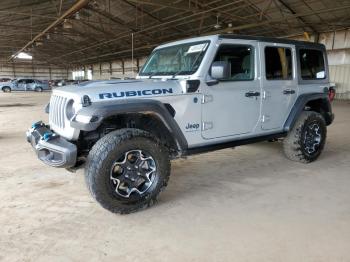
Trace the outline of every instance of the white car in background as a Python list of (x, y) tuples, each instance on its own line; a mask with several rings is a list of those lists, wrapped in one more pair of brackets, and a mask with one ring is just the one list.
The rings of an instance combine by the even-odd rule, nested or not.
[(50, 90), (49, 84), (46, 82), (34, 79), (16, 79), (9, 81), (0, 83), (0, 88), (3, 92), (22, 91), (32, 91), (41, 92), (45, 90)]

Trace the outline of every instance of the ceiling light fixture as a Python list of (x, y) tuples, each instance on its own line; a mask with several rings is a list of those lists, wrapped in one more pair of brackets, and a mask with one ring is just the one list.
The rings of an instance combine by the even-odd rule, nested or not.
[(63, 28), (66, 29), (71, 29), (73, 26), (71, 22), (67, 19), (64, 19), (63, 24)]
[(215, 30), (216, 28), (217, 30), (221, 28), (221, 25), (219, 23), (219, 15), (218, 13), (216, 17), (217, 19), (216, 24), (214, 26)]
[(78, 12), (77, 11), (74, 15), (74, 17), (76, 20), (80, 20), (80, 13)]
[(19, 54), (14, 57), (13, 55), (14, 59), (15, 58), (27, 60), (32, 60), (32, 55), (30, 55), (24, 52), (19, 52), (21, 53), (17, 53)]

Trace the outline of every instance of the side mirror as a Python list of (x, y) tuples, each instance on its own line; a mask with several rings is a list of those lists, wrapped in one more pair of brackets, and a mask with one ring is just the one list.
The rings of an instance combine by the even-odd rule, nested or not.
[(223, 61), (214, 61), (211, 67), (211, 77), (218, 80), (226, 79), (230, 78), (231, 72), (231, 65), (229, 62)]

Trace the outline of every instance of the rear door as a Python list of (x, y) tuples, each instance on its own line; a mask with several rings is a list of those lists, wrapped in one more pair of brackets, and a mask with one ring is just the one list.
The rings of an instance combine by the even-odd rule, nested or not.
[(35, 81), (32, 79), (27, 79), (26, 82), (26, 88), (27, 92), (29, 90), (34, 90), (35, 88)]
[(283, 44), (265, 43), (261, 42), (260, 45), (262, 57), (262, 86), (263, 90), (262, 99), (262, 120), (261, 128), (264, 130), (278, 130), (283, 128), (283, 125), (298, 95), (298, 89), (295, 64), (296, 60), (296, 51), (294, 45)]

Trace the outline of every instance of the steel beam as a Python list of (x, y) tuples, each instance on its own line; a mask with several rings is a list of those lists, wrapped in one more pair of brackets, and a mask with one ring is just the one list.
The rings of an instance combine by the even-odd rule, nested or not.
[(88, 4), (90, 0), (78, 0), (77, 2), (62, 15), (52, 23), (45, 29), (31, 40), (23, 47), (19, 50), (12, 56), (9, 57), (8, 61), (10, 61), (16, 57), (19, 53), (23, 51), (28, 47), (32, 45), (35, 41), (42, 37), (51, 29), (60, 24), (64, 21), (65, 18), (69, 17), (84, 7)]

